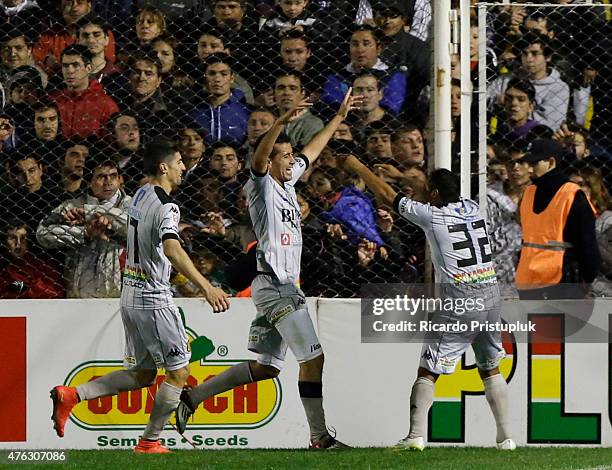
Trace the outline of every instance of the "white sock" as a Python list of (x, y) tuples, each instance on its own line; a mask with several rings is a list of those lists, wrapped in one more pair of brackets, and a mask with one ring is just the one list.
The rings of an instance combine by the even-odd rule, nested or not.
[(497, 374), (483, 379), (486, 397), (496, 422), (497, 431), (496, 442), (500, 443), (509, 438), (508, 427), (508, 387), (506, 382), (502, 375)]
[(408, 438), (425, 437), (427, 429), (427, 418), (429, 410), (433, 402), (434, 390), (434, 383), (430, 380), (423, 377), (418, 377), (413, 386), (410, 399), (410, 427)]
[(204, 382), (192, 389), (189, 393), (193, 406), (196, 407), (203, 401), (210, 397), (234, 388), (238, 386), (253, 382), (249, 364), (248, 362), (244, 362), (235, 365), (216, 376)]
[(123, 391), (128, 391), (142, 388), (142, 386), (135, 378), (134, 373), (128, 370), (120, 370), (109, 373), (97, 379), (80, 385), (76, 387), (78, 395), (81, 400), (88, 400), (111, 395), (115, 395)]
[(182, 389), (168, 383), (164, 381), (157, 391), (154, 401), (154, 404), (149, 421), (145, 430), (142, 435), (142, 439), (157, 441), (163, 429), (169, 420), (172, 413), (178, 406)]

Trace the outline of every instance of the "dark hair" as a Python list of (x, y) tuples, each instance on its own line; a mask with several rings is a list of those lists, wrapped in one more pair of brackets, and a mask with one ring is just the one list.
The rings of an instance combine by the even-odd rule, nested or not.
[(121, 175), (121, 170), (117, 163), (113, 159), (97, 160), (94, 158), (86, 160), (84, 175), (84, 179), (89, 182), (92, 181), (96, 170), (100, 168), (112, 168), (117, 169), (118, 174)]
[(285, 77), (293, 77), (297, 78), (300, 82), (300, 88), (302, 88), (303, 90), (304, 75), (300, 72), (290, 68), (286, 67), (280, 67), (275, 75), (275, 84), (278, 79)]
[(0, 37), (0, 42), (4, 43), (17, 38), (23, 37), (25, 42), (28, 47), (32, 47), (33, 39), (30, 34), (30, 31), (26, 31), (20, 27), (10, 26), (3, 31)]
[(151, 176), (159, 176), (159, 165), (174, 156), (175, 153), (179, 151), (175, 142), (164, 138), (155, 138), (147, 144), (144, 151), (143, 161), (144, 171), (145, 174)]
[(521, 52), (530, 46), (534, 44), (540, 44), (545, 57), (550, 57), (553, 52), (550, 43), (550, 39), (545, 35), (535, 31), (529, 31), (526, 33), (517, 40), (515, 46), (517, 50)]
[(132, 69), (138, 61), (144, 61), (149, 62), (156, 67), (157, 75), (161, 76), (162, 65), (157, 54), (152, 47), (148, 46), (137, 51), (130, 57), (129, 62), (129, 68)]
[(152, 45), (158, 42), (163, 42), (171, 46), (171, 47), (174, 51), (176, 49), (178, 45), (178, 41), (175, 37), (168, 34), (162, 34), (151, 41), (151, 45)]
[(431, 189), (436, 189), (444, 205), (455, 202), (460, 201), (460, 181), (459, 177), (447, 169), (437, 169), (432, 172), (429, 178), (429, 182)]
[(178, 132), (176, 136), (176, 140), (180, 140), (184, 134), (187, 129), (191, 130), (201, 137), (202, 141), (205, 142), (206, 138), (206, 134), (204, 130), (204, 129), (193, 127), (186, 126), (186, 127), (181, 128)]
[(285, 40), (299, 39), (304, 41), (307, 47), (310, 48), (310, 41), (307, 36), (304, 32), (297, 29), (290, 29), (280, 34), (279, 38), (279, 42)]
[(383, 122), (379, 121), (374, 121), (366, 127), (364, 132), (366, 140), (372, 135), (377, 134), (386, 134), (391, 135), (395, 133), (395, 129)]
[(211, 54), (207, 57), (203, 63), (202, 70), (205, 73), (209, 66), (219, 63), (227, 64), (232, 72), (235, 64), (235, 63), (231, 56), (227, 54), (222, 52), (221, 52)]
[(382, 40), (383, 40), (384, 36), (381, 30), (377, 27), (372, 26), (367, 24), (355, 24), (351, 29), (351, 36), (358, 32), (370, 32), (374, 38), (377, 44), (381, 44)]
[(364, 71), (354, 76), (353, 80), (353, 84), (357, 79), (370, 77), (375, 79), (377, 86), (377, 90), (379, 90), (380, 91), (382, 87), (381, 86), (380, 80), (373, 72), (369, 71)]
[(17, 216), (12, 216), (3, 223), (4, 234), (5, 238), (8, 234), (8, 231), (13, 229), (26, 228), (29, 233), (30, 231), (29, 226), (21, 217)]
[(49, 109), (54, 109), (59, 117), (60, 116), (59, 109), (55, 101), (48, 99), (41, 99), (36, 101), (32, 108), (32, 109), (35, 114), (45, 111)]
[(531, 82), (531, 81), (519, 78), (512, 78), (508, 83), (507, 88), (506, 86), (506, 91), (512, 88), (516, 89), (524, 93), (528, 96), (530, 102), (533, 103), (535, 102), (535, 97), (536, 93), (535, 88)]
[(64, 154), (71, 148), (78, 145), (86, 147), (88, 150), (94, 147), (94, 143), (91, 139), (74, 137), (74, 138), (67, 139), (62, 142), (61, 147), (64, 153)]
[(277, 119), (278, 115), (277, 114), (273, 109), (264, 107), (255, 107), (250, 109), (249, 110), (249, 118), (253, 113), (258, 112), (267, 113), (273, 116), (274, 119)]
[(395, 142), (399, 140), (399, 139), (402, 134), (410, 133), (418, 130), (422, 137), (423, 136), (423, 132), (421, 128), (415, 124), (413, 123), (408, 123), (406, 124), (405, 124), (394, 132), (392, 136), (392, 141)]
[(122, 111), (114, 113), (109, 119), (106, 124), (106, 129), (110, 134), (114, 133), (117, 122), (119, 118), (124, 117), (131, 117), (136, 120), (137, 124), (139, 124), (137, 114), (133, 113), (129, 111)]
[(93, 55), (87, 46), (79, 44), (73, 44), (68, 46), (62, 51), (60, 59), (62, 59), (67, 55), (71, 55), (80, 56), (86, 65), (91, 63), (93, 59)]
[[(523, 21), (523, 28), (526, 20), (532, 20), (536, 21), (545, 20), (546, 22), (546, 30), (550, 31), (555, 29), (555, 23), (551, 15), (548, 15), (541, 10), (537, 8), (535, 8), (527, 14)], [(529, 31), (526, 27), (527, 31)]]
[(90, 13), (81, 18), (76, 24), (77, 30), (80, 34), (80, 30), (86, 26), (91, 24), (97, 26), (102, 29), (104, 33), (108, 36), (109, 34), (109, 30), (111, 29), (104, 19), (94, 14)]

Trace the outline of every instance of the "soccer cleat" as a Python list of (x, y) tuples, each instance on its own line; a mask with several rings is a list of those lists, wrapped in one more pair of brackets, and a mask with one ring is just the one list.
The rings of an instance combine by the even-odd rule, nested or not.
[(188, 392), (188, 390), (183, 390), (181, 393), (179, 405), (175, 411), (175, 415), (176, 425), (179, 434), (183, 435), (186, 429), (188, 421), (195, 412), (195, 407), (194, 407)]
[(514, 441), (512, 439), (508, 438), (501, 442), (496, 444), (498, 450), (511, 451), (516, 449), (516, 445)]
[(330, 435), (331, 434), (327, 434), (316, 440), (311, 440), (309, 445), (309, 449), (318, 450), (332, 450), (349, 449), (349, 446), (335, 439), (335, 437)]
[(50, 392), (50, 396), (53, 402), (53, 411), (51, 419), (54, 423), (54, 428), (59, 438), (64, 437), (64, 428), (72, 409), (79, 401), (78, 395), (75, 387), (55, 386)]
[(423, 437), (419, 437), (413, 438), (406, 437), (398, 442), (392, 449), (394, 450), (401, 451), (408, 450), (423, 451), (425, 447), (425, 442)]
[(155, 441), (151, 441), (141, 438), (138, 443), (134, 450), (135, 453), (154, 454), (163, 454), (172, 453), (169, 449), (163, 446), (159, 440)]

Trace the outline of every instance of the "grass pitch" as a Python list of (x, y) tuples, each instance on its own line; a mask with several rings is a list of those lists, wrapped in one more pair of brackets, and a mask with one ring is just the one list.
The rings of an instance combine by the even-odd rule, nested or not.
[(113, 450), (69, 451), (68, 463), (60, 465), (36, 465), (32, 468), (117, 469), (125, 470), (132, 469), (244, 469), (249, 470), (272, 469), (297, 469), (302, 470), (325, 469), (444, 469), (488, 469), (500, 470), (507, 469), (567, 469), (612, 470), (612, 448), (562, 448), (558, 447), (538, 448), (520, 448), (513, 452), (501, 452), (493, 449), (475, 448), (447, 448), (428, 448), (423, 452), (398, 452), (387, 449), (354, 449), (338, 451), (276, 450), (180, 450), (168, 455), (138, 455), (126, 450)]

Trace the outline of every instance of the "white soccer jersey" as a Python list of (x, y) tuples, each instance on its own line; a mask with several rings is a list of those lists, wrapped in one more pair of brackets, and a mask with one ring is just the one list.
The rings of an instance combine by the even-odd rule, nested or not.
[(478, 204), (470, 199), (462, 199), (458, 202), (449, 204), (440, 208), (427, 204), (414, 201), (399, 194), (395, 202), (395, 209), (401, 216), (423, 229), (430, 245), (437, 283), (467, 284), (482, 283), (495, 283), (496, 279), (485, 222), (480, 215)]
[(163, 252), (163, 241), (170, 238), (179, 239), (179, 233), (178, 226), (180, 218), (180, 212), (178, 207), (161, 187), (146, 184), (136, 192), (128, 209), (128, 223), (127, 258), (123, 276), (123, 285), (121, 299), (121, 305), (131, 308), (155, 309), (162, 308), (172, 305), (172, 296), (169, 279), (171, 274), (172, 264)]
[(302, 155), (298, 155), (293, 168), (292, 179), (282, 185), (273, 179), (269, 173), (262, 175), (252, 171), (250, 179), (244, 187), (248, 200), (249, 211), (258, 243), (257, 248), (257, 270), (263, 272), (274, 272), (282, 284), (297, 284), (299, 279), (302, 244), (301, 225), (301, 214), (295, 191), (294, 185), (308, 167), (308, 159)]

